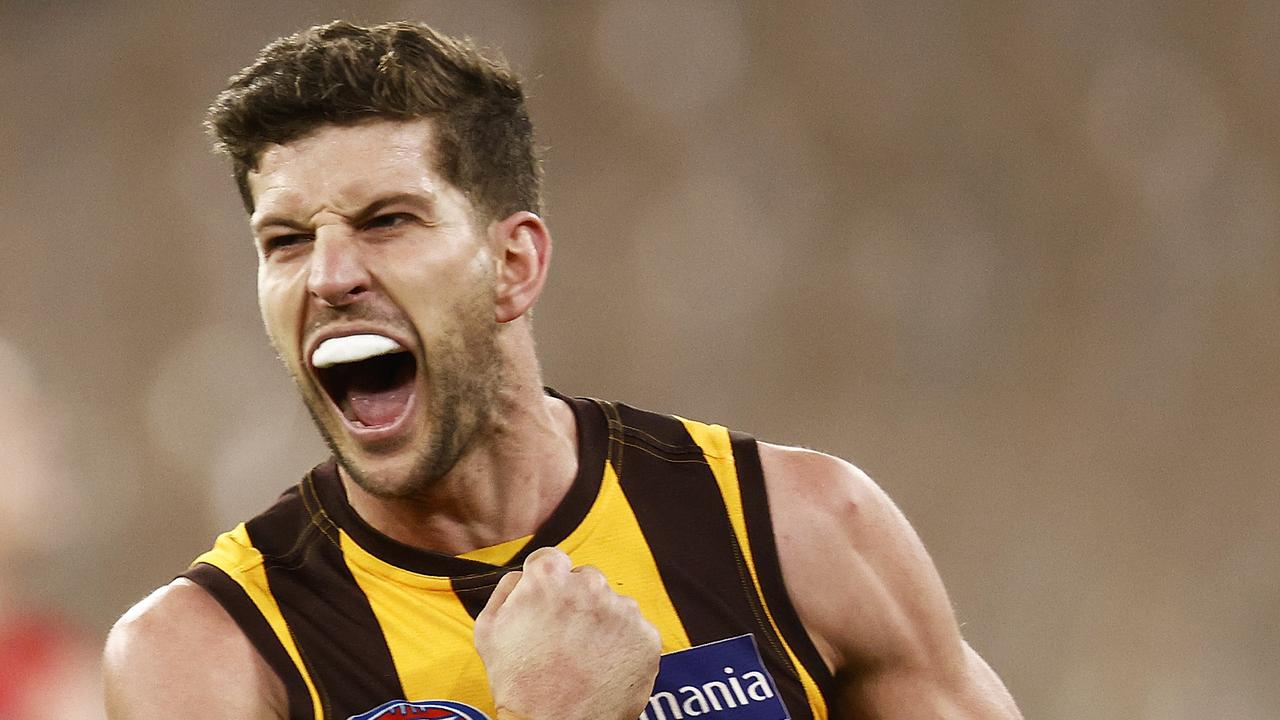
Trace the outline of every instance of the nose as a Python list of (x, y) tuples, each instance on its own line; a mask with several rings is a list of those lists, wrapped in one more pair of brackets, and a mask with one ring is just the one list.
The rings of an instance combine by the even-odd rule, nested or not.
[(329, 307), (341, 307), (356, 301), (358, 297), (370, 289), (370, 277), (356, 239), (340, 234), (317, 234), (311, 254), (307, 288), (311, 295)]

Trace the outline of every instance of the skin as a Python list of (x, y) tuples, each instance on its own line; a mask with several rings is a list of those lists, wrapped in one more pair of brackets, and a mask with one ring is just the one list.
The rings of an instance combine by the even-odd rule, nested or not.
[[(545, 281), (552, 245), (543, 221), (528, 211), (488, 220), (434, 169), (431, 123), (374, 121), (352, 126), (324, 126), (306, 137), (266, 149), (250, 182), (257, 205), (251, 221), (259, 251), (259, 300), (268, 333), (338, 457), (351, 505), (374, 527), (399, 541), (440, 552), (459, 553), (533, 533), (564, 496), (577, 470), (574, 418), (566, 404), (544, 395), (527, 316)], [(761, 456), (785, 580), (800, 617), (838, 682), (846, 718), (1019, 718), (1018, 710), (995, 674), (963, 641), (937, 573), (910, 525), (871, 480), (847, 463), (820, 453), (762, 444)], [(636, 718), (658, 667), (658, 635), (630, 600), (616, 595), (593, 568), (576, 568), (556, 549), (533, 552), (521, 572), (507, 575), (476, 622), (476, 640), (502, 718)], [(122, 618), (111, 633), (104, 653), (110, 718), (149, 718), (180, 703), (196, 702), (211, 719), (285, 717), (284, 689), (223, 609), (198, 586), (180, 579), (154, 593)], [(369, 441), (350, 429), (315, 381), (306, 361), (318, 338), (334, 333), (377, 332), (390, 335), (415, 354), (420, 367), (413, 409), (395, 433)]]
[[(463, 552), (530, 531), (560, 498), (577, 469), (570, 410), (543, 394), (526, 315), (541, 289), (550, 255), (550, 236), (540, 218), (526, 211), (486, 224), (462, 192), (443, 179), (427, 159), (433, 154), (431, 124), (378, 122), (330, 128), (265, 151), (249, 181), (256, 201), (251, 223), (259, 255), (258, 294), (265, 327), (322, 432), (336, 452), (353, 507), (394, 538), (418, 544), (435, 535), (445, 540), (444, 551)], [(360, 443), (352, 434), (307, 367), (310, 350), (324, 335), (375, 332), (398, 339), (418, 358), (417, 400), (404, 432), (376, 444)], [(499, 480), (510, 473), (531, 479), (543, 501), (529, 507)], [(550, 446), (552, 462), (540, 460)]]
[(798, 614), (838, 683), (842, 708), (848, 718), (889, 718), (895, 720), (1021, 718), (1015, 703), (996, 674), (962, 638), (939, 575), (914, 530), (885, 493), (865, 474), (845, 461), (818, 452), (761, 443), (760, 452), (783, 576)]
[(661, 640), (658, 631), (643, 618), (635, 601), (612, 591), (604, 575), (590, 566), (573, 567), (570, 557), (553, 548), (542, 548), (530, 554), (522, 571), (505, 574), (475, 625), (475, 643), (488, 672), (500, 718), (636, 718), (643, 711), (657, 675)]

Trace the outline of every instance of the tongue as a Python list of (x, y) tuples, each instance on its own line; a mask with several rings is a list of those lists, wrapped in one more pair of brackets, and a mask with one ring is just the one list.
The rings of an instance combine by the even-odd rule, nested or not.
[(367, 427), (378, 427), (391, 424), (404, 413), (411, 397), (412, 388), (411, 383), (380, 390), (366, 390), (354, 387), (349, 389), (347, 398), (353, 413), (358, 421)]

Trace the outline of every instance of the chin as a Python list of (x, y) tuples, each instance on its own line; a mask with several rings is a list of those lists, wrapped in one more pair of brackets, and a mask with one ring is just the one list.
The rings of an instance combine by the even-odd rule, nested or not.
[(464, 444), (459, 441), (461, 437), (470, 437), (472, 433), (459, 433), (457, 426), (452, 423), (444, 423), (445, 432), (422, 432), (418, 437), (407, 440), (394, 448), (366, 449), (347, 436), (336, 442), (333, 436), (322, 430), (339, 463), (351, 481), (371, 496), (388, 500), (407, 499), (417, 497), (428, 491), (453, 469), (464, 449)]
[(405, 443), (403, 447), (375, 452), (370, 452), (360, 447), (352, 447), (352, 442), (348, 437), (336, 443), (326, 431), (326, 439), (338, 462), (348, 478), (369, 495), (384, 499), (404, 499), (419, 495), (432, 486), (438, 479), (431, 469), (438, 462), (437, 453), (431, 440), (413, 444)]
[(432, 484), (430, 469), (435, 463), (435, 440), (426, 425), (424, 409), (417, 402), (420, 392), (414, 393), (402, 417), (384, 432), (374, 434), (362, 429), (353, 432), (351, 419), (345, 418), (324, 388), (299, 381), (298, 386), (303, 392), (304, 403), (317, 429), (347, 477), (367, 493), (376, 497), (391, 499), (413, 496)]

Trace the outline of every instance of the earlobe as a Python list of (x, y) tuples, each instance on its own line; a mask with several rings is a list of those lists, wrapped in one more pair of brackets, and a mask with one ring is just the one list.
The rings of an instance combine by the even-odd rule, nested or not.
[(549, 231), (540, 217), (531, 212), (520, 211), (490, 225), (490, 234), (496, 256), (499, 261), (495, 303), (495, 319), (501, 323), (509, 322), (525, 314), (537, 300), (545, 281), (551, 253), (551, 241)]

